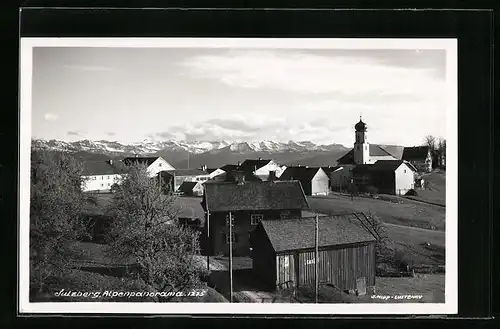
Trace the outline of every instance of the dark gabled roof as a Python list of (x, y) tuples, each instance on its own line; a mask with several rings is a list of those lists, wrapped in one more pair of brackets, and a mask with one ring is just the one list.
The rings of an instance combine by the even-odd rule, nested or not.
[(394, 156), (379, 145), (375, 144), (369, 144), (369, 150), (370, 156), (389, 156), (394, 157)]
[(337, 160), (338, 164), (353, 164), (354, 162), (354, 151), (352, 148), (350, 151), (345, 154), (345, 155), (338, 159)]
[(413, 165), (405, 160), (379, 160), (374, 164), (376, 168), (382, 168), (390, 170), (396, 170), (400, 165), (404, 163), (405, 164), (412, 170), (416, 172), (417, 170)]
[(260, 160), (247, 159), (239, 166), (239, 170), (242, 170), (246, 172), (248, 171), (252, 171), (257, 170), (262, 167), (268, 164), (271, 160), (264, 160), (260, 159)]
[[(308, 217), (310, 218), (274, 220), (263, 220), (261, 224), (269, 239), (275, 251), (278, 252), (314, 248), (315, 244), (315, 217)], [(325, 216), (319, 217), (318, 222), (319, 233), (318, 246), (323, 247), (370, 242), (376, 240), (373, 235), (366, 230), (353, 213), (347, 215)]]
[(294, 209), (305, 209), (309, 208), (307, 201), (299, 181), (282, 181), (264, 182), (260, 181), (256, 182), (251, 181), (240, 184), (233, 182), (221, 182), (206, 184), (204, 192), (206, 206), (211, 212), (224, 211), (253, 210), (271, 210)]
[(145, 164), (148, 166), (149, 166), (160, 157), (127, 157), (123, 159), (123, 163), (127, 164), (125, 165), (130, 165), (134, 163), (138, 163)]
[(238, 166), (236, 165), (231, 164), (227, 164), (219, 168), (220, 169), (226, 172), (230, 172), (236, 170), (237, 170)]
[(218, 169), (216, 168), (207, 168), (206, 171), (209, 175), (210, 174)]
[(321, 167), (326, 174), (329, 174), (340, 168), (342, 166), (330, 166), (326, 167)]
[(379, 160), (373, 164), (361, 164), (356, 166), (353, 170), (353, 174), (361, 174), (379, 172), (394, 172), (401, 164), (405, 163), (411, 170), (416, 171), (415, 167), (409, 163), (405, 161), (401, 160)]
[(192, 192), (194, 188), (198, 183), (199, 182), (191, 182), (185, 181), (179, 186), (178, 190), (181, 192), (188, 193)]
[(411, 161), (419, 160), (426, 161), (429, 150), (429, 146), (418, 146), (416, 147), (405, 147), (403, 150), (402, 160)]
[(282, 174), (279, 179), (282, 180), (298, 180), (302, 182), (300, 183), (306, 182), (310, 182), (314, 177), (316, 175), (320, 168), (318, 167), (305, 167), (299, 166), (301, 167), (287, 167), (285, 171)]
[(116, 160), (111, 162), (112, 164), (106, 161), (87, 161), (83, 163), (83, 175), (105, 175), (120, 174), (124, 173), (126, 169), (122, 162)]
[(171, 170), (167, 170), (167, 172), (176, 176), (193, 176), (206, 175), (210, 174), (206, 171), (200, 170), (202, 169), (181, 169)]

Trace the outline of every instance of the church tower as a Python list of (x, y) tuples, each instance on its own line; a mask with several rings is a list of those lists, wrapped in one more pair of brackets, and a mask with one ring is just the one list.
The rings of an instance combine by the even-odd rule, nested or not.
[(353, 152), (354, 154), (354, 164), (365, 164), (370, 163), (369, 146), (367, 139), (367, 126), (362, 120), (360, 116), (360, 120), (355, 126), (355, 140)]

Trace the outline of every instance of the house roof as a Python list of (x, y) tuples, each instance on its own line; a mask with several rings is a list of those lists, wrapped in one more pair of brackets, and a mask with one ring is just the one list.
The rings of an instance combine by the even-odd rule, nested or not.
[(353, 172), (355, 174), (362, 174), (372, 172), (393, 172), (403, 164), (403, 163), (407, 165), (411, 170), (416, 171), (416, 168), (408, 162), (401, 160), (379, 160), (373, 164), (361, 164), (354, 167)]
[(192, 192), (194, 188), (198, 183), (199, 182), (191, 182), (185, 181), (179, 186), (178, 190), (181, 192), (187, 193)]
[(402, 158), (404, 160), (410, 161), (419, 160), (426, 161), (429, 150), (429, 146), (418, 146), (416, 147), (406, 147), (403, 149), (403, 153)]
[(379, 145), (375, 144), (369, 144), (369, 150), (370, 156), (389, 156), (394, 157), (394, 156)]
[(87, 161), (83, 163), (83, 175), (107, 175), (120, 174), (125, 172), (125, 167), (121, 161), (115, 161), (112, 161), (112, 164), (106, 161)]
[(253, 171), (258, 169), (268, 164), (271, 160), (265, 160), (261, 159), (259, 160), (247, 159), (239, 166), (239, 170), (248, 171)]
[(235, 170), (239, 167), (236, 165), (231, 164), (227, 164), (219, 168), (220, 169), (226, 172), (230, 172)]
[(216, 182), (205, 185), (204, 198), (205, 208), (213, 212), (220, 211), (259, 210), (301, 209), (305, 209), (309, 208), (307, 201), (299, 181), (273, 181), (269, 182), (255, 181), (239, 184), (232, 182)]
[[(380, 145), (374, 144), (369, 144), (369, 155), (372, 156), (378, 156), (376, 157), (384, 156), (391, 157), (397, 159), (397, 157), (390, 153), (382, 147)], [(336, 161), (340, 164), (350, 164), (354, 163), (354, 149), (352, 149)]]
[(325, 173), (329, 174), (340, 168), (342, 166), (330, 166), (326, 167), (321, 167)]
[(149, 166), (160, 157), (127, 157), (123, 159), (123, 163), (127, 164), (125, 165), (130, 165), (134, 163), (138, 162), (142, 164), (147, 164), (145, 165)]
[(320, 168), (318, 167), (306, 167), (299, 166), (295, 167), (287, 167), (280, 177), (280, 180), (298, 180), (302, 182), (310, 182), (314, 177), (316, 175)]
[[(315, 244), (315, 217), (307, 217), (309, 218), (270, 220), (262, 220), (261, 224), (265, 231), (273, 247), (276, 252), (314, 248)], [(347, 215), (325, 216), (318, 217), (318, 237), (318, 247), (324, 247), (376, 241), (375, 237), (364, 228), (354, 214)]]
[(167, 170), (168, 173), (178, 176), (193, 176), (206, 175), (210, 174), (206, 171), (196, 168), (194, 169), (181, 169), (171, 170)]

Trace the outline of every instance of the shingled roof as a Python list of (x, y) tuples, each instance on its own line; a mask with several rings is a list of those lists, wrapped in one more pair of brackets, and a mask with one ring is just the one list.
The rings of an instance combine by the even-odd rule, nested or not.
[(209, 184), (205, 184), (204, 197), (203, 203), (207, 209), (213, 212), (222, 211), (261, 210), (308, 209), (309, 206), (299, 181), (271, 181), (269, 182), (253, 181), (240, 184), (233, 182), (214, 182)]
[(125, 165), (130, 165), (134, 163), (138, 163), (145, 164), (148, 166), (149, 166), (160, 157), (127, 157), (123, 159), (123, 163), (127, 164)]
[(320, 168), (318, 167), (308, 167), (299, 166), (295, 167), (287, 167), (280, 177), (280, 180), (298, 180), (302, 182), (310, 182), (314, 177), (316, 175)]
[(125, 172), (126, 168), (121, 161), (112, 161), (112, 165), (107, 161), (87, 161), (83, 163), (83, 175), (106, 175), (121, 174)]
[(256, 160), (251, 159), (247, 159), (242, 163), (241, 164), (238, 169), (246, 172), (248, 171), (252, 171), (257, 170), (264, 166), (268, 164), (271, 160), (264, 160), (260, 159)]
[(415, 167), (410, 163), (406, 161), (400, 160), (379, 160), (373, 164), (362, 164), (358, 165), (353, 169), (353, 173), (358, 174), (366, 173), (371, 172), (389, 172), (387, 171), (394, 172), (398, 168), (404, 163), (413, 171), (417, 171)]
[(414, 160), (421, 161), (426, 161), (429, 150), (429, 146), (418, 146), (416, 147), (405, 147), (403, 151), (402, 159), (408, 161), (416, 161)]
[(167, 172), (176, 176), (192, 176), (207, 175), (209, 174), (208, 171), (201, 170), (201, 169), (196, 168), (194, 169), (181, 169), (171, 170), (167, 170)]
[[(310, 218), (271, 220), (262, 220), (261, 224), (265, 231), (276, 253), (277, 252), (315, 248), (315, 217), (308, 217)], [(354, 214), (346, 214), (348, 215), (325, 216), (319, 216), (318, 221), (319, 234), (318, 247), (322, 247), (371, 242), (376, 241), (375, 237), (364, 228)]]
[(181, 192), (188, 193), (192, 192), (194, 188), (198, 183), (199, 182), (191, 182), (185, 181), (179, 186), (178, 190)]

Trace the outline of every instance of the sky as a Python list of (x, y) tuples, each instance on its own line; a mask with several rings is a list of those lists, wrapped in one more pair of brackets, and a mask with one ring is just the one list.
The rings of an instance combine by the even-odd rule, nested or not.
[(425, 135), (445, 136), (445, 111), (446, 51), (440, 50), (247, 49), (213, 48), (160, 48), (38, 47), (33, 50), (32, 121), (32, 137), (73, 141), (84, 139), (117, 141), (124, 143), (140, 142), (145, 139), (154, 140), (217, 141), (259, 141), (263, 140), (284, 141), (311, 141), (318, 144), (341, 144), (352, 147), (354, 140), (354, 125), (361, 117), (368, 126), (368, 141), (372, 143), (412, 146), (422, 144)]

